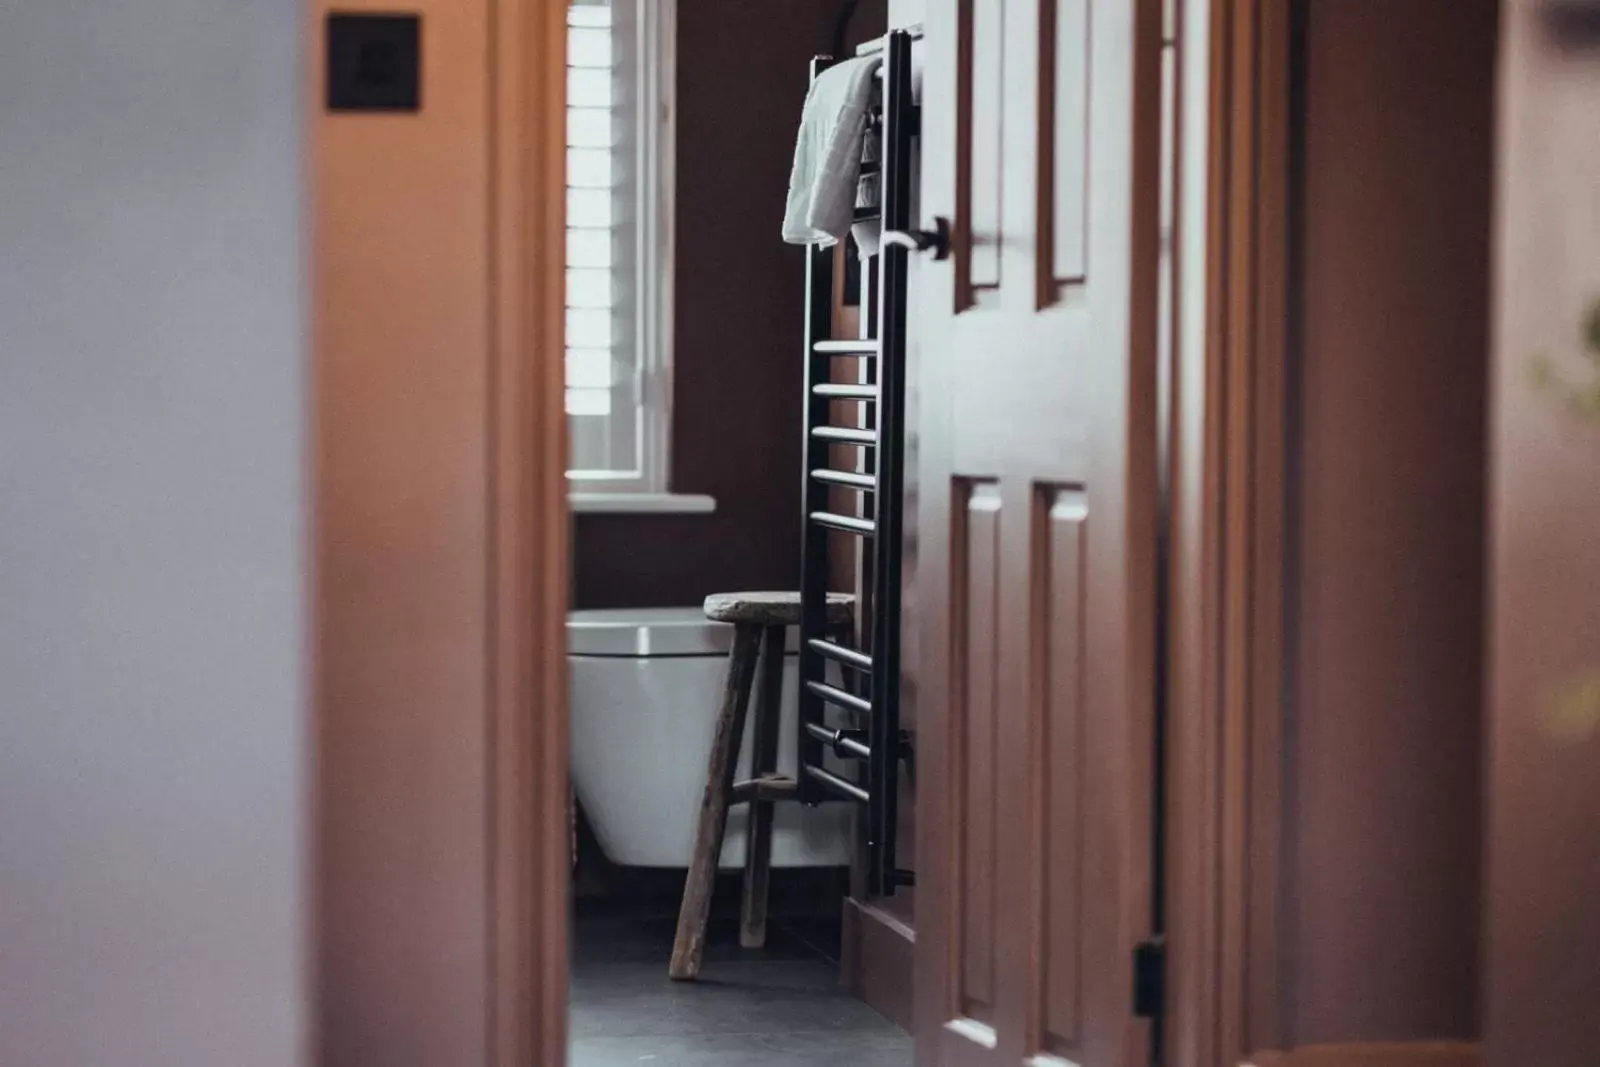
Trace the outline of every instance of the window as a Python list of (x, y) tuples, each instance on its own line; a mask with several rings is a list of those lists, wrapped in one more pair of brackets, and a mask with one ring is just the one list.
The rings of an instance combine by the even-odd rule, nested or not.
[(670, 396), (670, 293), (671, 135), (667, 103), (673, 74), (671, 41), (675, 5), (657, 0), (571, 0), (568, 10), (567, 373), (566, 407), (570, 436), (569, 480), (574, 494), (665, 494)]

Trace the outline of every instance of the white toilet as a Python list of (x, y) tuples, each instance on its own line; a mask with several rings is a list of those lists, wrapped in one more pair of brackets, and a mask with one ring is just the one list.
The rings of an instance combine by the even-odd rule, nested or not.
[[(688, 608), (588, 610), (571, 613), (567, 626), (572, 693), (572, 775), (577, 796), (608, 860), (621, 866), (687, 868), (733, 627), (707, 620), (700, 607)], [(849, 805), (833, 803), (809, 809), (793, 802), (776, 806), (772, 860), (779, 867), (843, 866), (849, 862)], [(796, 658), (792, 649), (786, 665), (779, 770), (792, 776), (796, 767)], [(720, 865), (725, 868), (743, 865), (748, 808), (732, 807)], [(749, 777), (751, 735), (747, 728), (735, 778)]]

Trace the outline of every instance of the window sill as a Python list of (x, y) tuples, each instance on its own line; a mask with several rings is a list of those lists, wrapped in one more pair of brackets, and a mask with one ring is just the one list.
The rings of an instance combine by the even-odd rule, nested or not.
[(580, 514), (709, 514), (715, 512), (716, 502), (711, 496), (686, 494), (621, 492), (573, 492), (568, 495), (569, 506), (572, 512)]

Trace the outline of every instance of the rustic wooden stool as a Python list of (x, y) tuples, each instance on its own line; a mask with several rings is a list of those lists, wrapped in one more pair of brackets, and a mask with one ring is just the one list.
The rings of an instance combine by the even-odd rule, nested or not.
[[(704, 602), (707, 618), (735, 625), (723, 695), (716, 721), (669, 972), (672, 980), (694, 980), (701, 967), (714, 883), (724, 842), (729, 806), (740, 803), (751, 803), (742, 892), (741, 946), (758, 949), (765, 943), (774, 802), (796, 797), (795, 778), (777, 773), (777, 766), (787, 627), (800, 623), (800, 594), (793, 592), (714, 594)], [(735, 783), (733, 778), (741, 747), (759, 657), (762, 683), (755, 707), (750, 780)], [(855, 598), (844, 594), (829, 594), (829, 627), (849, 622)]]

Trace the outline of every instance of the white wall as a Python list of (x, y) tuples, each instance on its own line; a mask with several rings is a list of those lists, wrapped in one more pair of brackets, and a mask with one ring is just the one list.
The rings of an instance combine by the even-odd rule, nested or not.
[(278, 1067), (304, 1062), (305, 978), (306, 601), (304, 591), (305, 305), (300, 272), (300, 4), (295, 0), (7, 0), (0, 4), (0, 1063), (8, 1067)]
[(927, 0), (889, 0), (889, 9), (888, 24), (892, 27), (906, 26), (922, 22), (925, 17)]

